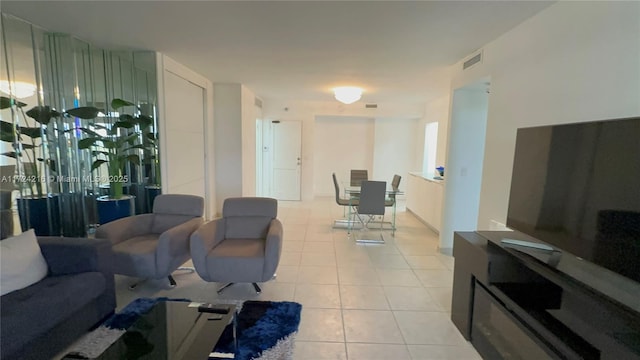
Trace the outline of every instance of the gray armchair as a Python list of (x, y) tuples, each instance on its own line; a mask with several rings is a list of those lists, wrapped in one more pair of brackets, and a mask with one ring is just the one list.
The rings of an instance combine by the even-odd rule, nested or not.
[[(204, 201), (202, 197), (190, 195), (176, 195), (171, 194), (156, 196), (153, 208), (153, 213), (138, 215), (120, 219), (101, 225), (96, 232), (96, 237), (109, 239), (112, 244), (114, 261), (113, 268), (115, 273), (146, 279), (155, 279), (168, 278), (171, 286), (176, 286), (175, 281), (171, 274), (190, 258), (189, 241), (191, 235), (203, 222)], [(132, 290), (139, 283), (129, 286)]]
[(257, 283), (267, 281), (273, 278), (281, 256), (283, 236), (283, 230), (281, 222), (277, 218), (277, 200), (270, 198), (245, 197), (225, 199), (223, 206), (223, 217), (204, 224), (191, 237), (191, 255), (196, 270), (202, 279), (209, 282), (221, 282), (228, 283), (219, 289), (218, 294), (234, 283), (252, 283), (258, 295), (261, 291)]

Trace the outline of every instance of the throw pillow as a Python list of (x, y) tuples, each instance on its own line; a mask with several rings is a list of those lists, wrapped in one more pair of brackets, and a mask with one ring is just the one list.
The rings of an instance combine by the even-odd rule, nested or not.
[(33, 229), (31, 229), (21, 234), (0, 241), (0, 295), (4, 295), (13, 291), (21, 289), (31, 285), (41, 280), (47, 275), (48, 269), (47, 264), (42, 254)]

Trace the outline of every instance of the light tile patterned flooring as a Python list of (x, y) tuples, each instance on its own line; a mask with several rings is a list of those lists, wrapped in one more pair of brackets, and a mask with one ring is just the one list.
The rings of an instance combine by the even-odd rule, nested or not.
[(284, 242), (282, 256), (275, 280), (262, 284), (263, 293), (257, 296), (250, 284), (236, 284), (218, 296), (216, 290), (221, 284), (203, 282), (197, 274), (175, 273), (177, 287), (169, 290), (165, 281), (150, 281), (142, 284), (134, 292), (126, 289), (133, 279), (120, 276), (116, 278), (118, 309), (136, 298), (160, 296), (189, 298), (195, 301), (214, 302), (218, 299), (244, 300), (249, 299), (284, 301), (295, 301), (303, 304), (302, 319), (296, 342), (295, 360), (330, 359), (334, 360), (415, 359), (480, 359), (479, 355), (460, 334), (450, 320), (452, 274), (454, 259), (439, 252), (437, 235), (399, 205), (396, 235), (385, 232), (386, 245), (357, 244), (352, 238), (348, 238), (346, 229), (332, 229), (333, 220), (343, 217), (343, 210), (330, 198), (319, 198), (313, 201), (293, 202), (279, 202), (279, 216), (284, 225)]

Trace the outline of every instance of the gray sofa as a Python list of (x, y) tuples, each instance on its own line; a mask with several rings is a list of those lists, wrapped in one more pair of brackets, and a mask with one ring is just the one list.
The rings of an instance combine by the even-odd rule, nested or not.
[(0, 296), (1, 360), (20, 359), (48, 359), (60, 352), (83, 334), (100, 323), (106, 317), (113, 313), (116, 305), (113, 274), (111, 270), (111, 245), (109, 241), (102, 239), (41, 237), (37, 240), (48, 266), (48, 275), (42, 281), (22, 289)]

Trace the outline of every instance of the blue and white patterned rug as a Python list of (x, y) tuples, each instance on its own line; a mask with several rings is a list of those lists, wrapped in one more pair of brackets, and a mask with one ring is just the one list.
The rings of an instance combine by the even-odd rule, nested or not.
[[(294, 340), (300, 321), (301, 305), (294, 302), (245, 301), (237, 317), (237, 336), (238, 350), (233, 358), (237, 360), (249, 360), (253, 359), (268, 360), (293, 359)], [(233, 353), (234, 349), (232, 326), (228, 325), (222, 335), (209, 360), (225, 358), (218, 355), (229, 353)]]
[[(234, 303), (240, 310), (237, 317), (237, 327), (236, 332), (238, 348), (234, 355), (234, 347), (232, 326), (228, 324), (208, 360), (226, 359), (245, 360), (280, 360), (293, 359), (294, 340), (299, 326), (302, 305), (294, 302), (247, 301)], [(139, 298), (129, 304), (121, 311), (105, 321), (101, 326), (81, 339), (68, 350), (80, 358), (95, 358), (105, 350), (121, 336), (137, 319), (140, 315), (147, 312), (159, 301), (179, 301), (190, 302), (186, 299), (150, 298)]]

